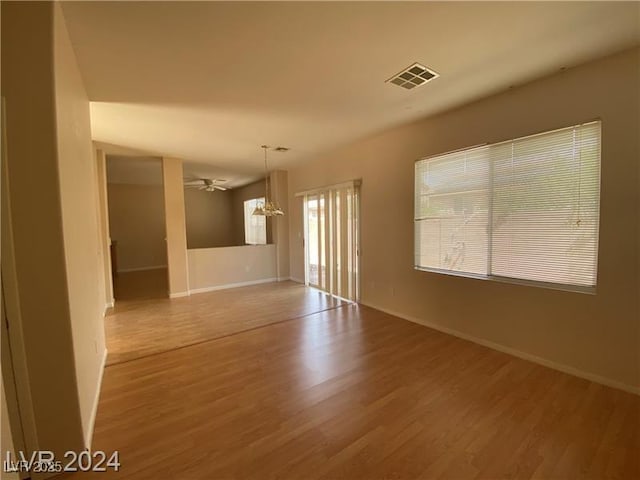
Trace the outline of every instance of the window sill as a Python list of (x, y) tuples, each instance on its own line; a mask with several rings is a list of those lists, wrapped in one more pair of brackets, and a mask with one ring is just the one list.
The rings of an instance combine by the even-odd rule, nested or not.
[(414, 266), (414, 269), (419, 271), (442, 274), (453, 276), (470, 278), (474, 279), (526, 286), (542, 288), (569, 292), (574, 293), (579, 293), (592, 295), (596, 295), (596, 287), (560, 284), (547, 282), (536, 281), (506, 277), (491, 275), (485, 275), (454, 271), (448, 270)]

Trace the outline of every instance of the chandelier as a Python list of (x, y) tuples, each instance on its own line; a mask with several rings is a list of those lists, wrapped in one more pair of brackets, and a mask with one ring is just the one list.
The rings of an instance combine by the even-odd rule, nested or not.
[(264, 151), (265, 179), (265, 202), (257, 205), (252, 214), (255, 215), (270, 217), (275, 216), (283, 216), (284, 212), (277, 203), (274, 203), (270, 198), (270, 183), (267, 165), (267, 149), (270, 148), (266, 145), (262, 145), (261, 147)]

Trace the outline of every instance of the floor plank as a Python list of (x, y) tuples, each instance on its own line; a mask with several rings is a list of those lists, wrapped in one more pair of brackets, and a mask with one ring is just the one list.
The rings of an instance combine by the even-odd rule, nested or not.
[[(130, 360), (202, 342), (288, 319), (294, 318), (336, 307), (344, 303), (320, 292), (289, 281), (201, 293), (187, 297), (172, 299), (152, 295), (158, 290), (151, 287), (145, 289), (137, 284), (147, 278), (159, 276), (156, 271), (131, 273), (137, 274), (135, 280), (127, 276), (126, 285), (127, 295), (124, 300), (117, 300), (115, 307), (106, 317), (105, 324), (108, 355), (108, 365)], [(141, 291), (153, 296), (140, 298)]]
[[(105, 373), (92, 448), (120, 452), (121, 472), (95, 474), (96, 478), (145, 479), (412, 479), (416, 478), (475, 479), (567, 479), (640, 478), (639, 456), (640, 398), (519, 359), (382, 313), (366, 307), (347, 304), (324, 311), (107, 367)], [(268, 295), (300, 295), (295, 286), (266, 286), (260, 303), (278, 309)], [(234, 316), (259, 310), (249, 301), (234, 305)], [(140, 308), (151, 318), (168, 307), (149, 305)], [(190, 316), (188, 302), (172, 308)], [(198, 301), (192, 314), (205, 307)], [(247, 289), (249, 299), (259, 290)]]

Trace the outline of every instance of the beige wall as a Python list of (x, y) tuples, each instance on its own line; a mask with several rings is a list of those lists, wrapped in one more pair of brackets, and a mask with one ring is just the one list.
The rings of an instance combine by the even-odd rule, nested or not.
[(276, 280), (276, 245), (257, 245), (255, 246), (239, 246), (223, 248), (195, 249), (188, 251), (189, 271), (189, 284), (192, 293), (236, 286), (272, 281)]
[[(165, 237), (164, 194), (162, 185), (142, 185), (116, 184), (108, 183), (107, 188), (108, 194), (109, 228), (112, 242), (117, 242), (116, 249), (116, 261), (118, 271), (124, 271), (140, 269), (162, 267), (167, 265), (167, 257)], [(159, 160), (157, 169), (161, 168)]]
[(163, 158), (162, 162), (163, 168), (163, 176), (165, 211), (165, 223), (167, 247), (167, 256), (169, 283), (169, 293), (171, 297), (188, 296), (189, 288), (186, 237), (186, 230), (182, 160), (170, 158)]
[(67, 31), (60, 4), (54, 6), (54, 59), (58, 165), (68, 292), (81, 417), (86, 445), (90, 444), (95, 412), (97, 406), (101, 375), (106, 354), (103, 319), (105, 296), (103, 264), (103, 251), (99, 236), (98, 209), (98, 192), (96, 166), (91, 137), (89, 103)]
[(187, 249), (202, 248), (223, 247), (235, 245), (234, 240), (234, 234), (232, 208), (232, 191), (220, 191), (210, 192), (193, 189), (185, 189), (185, 204)]
[[(8, 177), (10, 193), (17, 283), (25, 354), (37, 445), (41, 449), (53, 450), (60, 458), (66, 450), (77, 450), (85, 447), (100, 373), (100, 360), (104, 351), (101, 323), (104, 301), (102, 297), (99, 260), (101, 254), (96, 231), (93, 163), (89, 124), (89, 106), (68, 42), (59, 6), (53, 3), (2, 2), (2, 53), (2, 94), (6, 99)], [(72, 190), (61, 195), (61, 186)]]
[[(245, 245), (244, 216), (244, 201), (265, 196), (265, 182), (263, 180), (249, 184), (243, 187), (232, 190), (232, 210), (234, 230), (234, 245)], [(267, 217), (267, 243), (272, 243), (272, 219)]]
[(98, 218), (100, 225), (100, 234), (101, 244), (103, 252), (102, 265), (104, 272), (105, 296), (105, 307), (114, 306), (114, 298), (110, 248), (111, 244), (109, 224), (108, 199), (107, 187), (106, 158), (104, 151), (100, 149), (95, 149), (98, 196)]
[(8, 415), (2, 414), (5, 427), (16, 433), (11, 439), (12, 446), (20, 451), (35, 450), (38, 444), (31, 392), (24, 337), (24, 327), (21, 316), (16, 264), (11, 203), (9, 188), (6, 126), (3, 96), (2, 101), (2, 127), (0, 168), (1, 172), (0, 202), (1, 234), (0, 246), (1, 254), (0, 264), (2, 281), (2, 295), (0, 295), (0, 316), (2, 320), (0, 328), (0, 351), (3, 383), (7, 388), (4, 398), (8, 411)]
[[(1, 462), (4, 462), (8, 451), (10, 452), (11, 458), (15, 460), (16, 458), (12, 433), (9, 424), (9, 415), (5, 393), (4, 384), (4, 380), (0, 371), (0, 453), (2, 457)], [(5, 469), (0, 467), (0, 480), (16, 480), (20, 478), (16, 472), (5, 472)]]
[(271, 173), (270, 177), (271, 191), (272, 198), (285, 210), (285, 215), (272, 218), (272, 222), (273, 242), (276, 246), (276, 264), (277, 270), (276, 275), (278, 280), (284, 280), (289, 279), (289, 218), (290, 212), (287, 211), (288, 197), (288, 172), (279, 170)]
[[(361, 270), (362, 302), (529, 355), (538, 357), (544, 361), (622, 386), (640, 386), (638, 286), (638, 222), (639, 204), (638, 185), (639, 145), (639, 53), (636, 49), (558, 74), (425, 120), (390, 130), (340, 149), (289, 172), (289, 210), (292, 277), (303, 278), (302, 218), (301, 199), (292, 195), (297, 191), (361, 177)], [(421, 272), (413, 269), (413, 205), (414, 161), (421, 157), (487, 142), (494, 142), (595, 119), (602, 118), (602, 166), (599, 268), (597, 296)]]

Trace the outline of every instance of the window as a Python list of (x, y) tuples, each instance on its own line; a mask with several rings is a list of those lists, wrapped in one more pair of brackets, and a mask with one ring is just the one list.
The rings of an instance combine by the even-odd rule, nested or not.
[(355, 180), (296, 194), (296, 196), (303, 196), (304, 222), (305, 271), (305, 283), (339, 298), (357, 301), (359, 296), (358, 248), (359, 238), (359, 180)]
[(257, 205), (260, 204), (264, 205), (265, 201), (264, 197), (248, 200), (244, 202), (244, 215), (245, 237), (245, 243), (252, 245), (262, 245), (266, 244), (266, 217), (252, 214)]
[(509, 279), (551, 286), (567, 286), (574, 290), (591, 290), (596, 286), (598, 242), (601, 122), (593, 122), (500, 143), (462, 150), (417, 161), (415, 165), (415, 265), (418, 269), (500, 280)]

